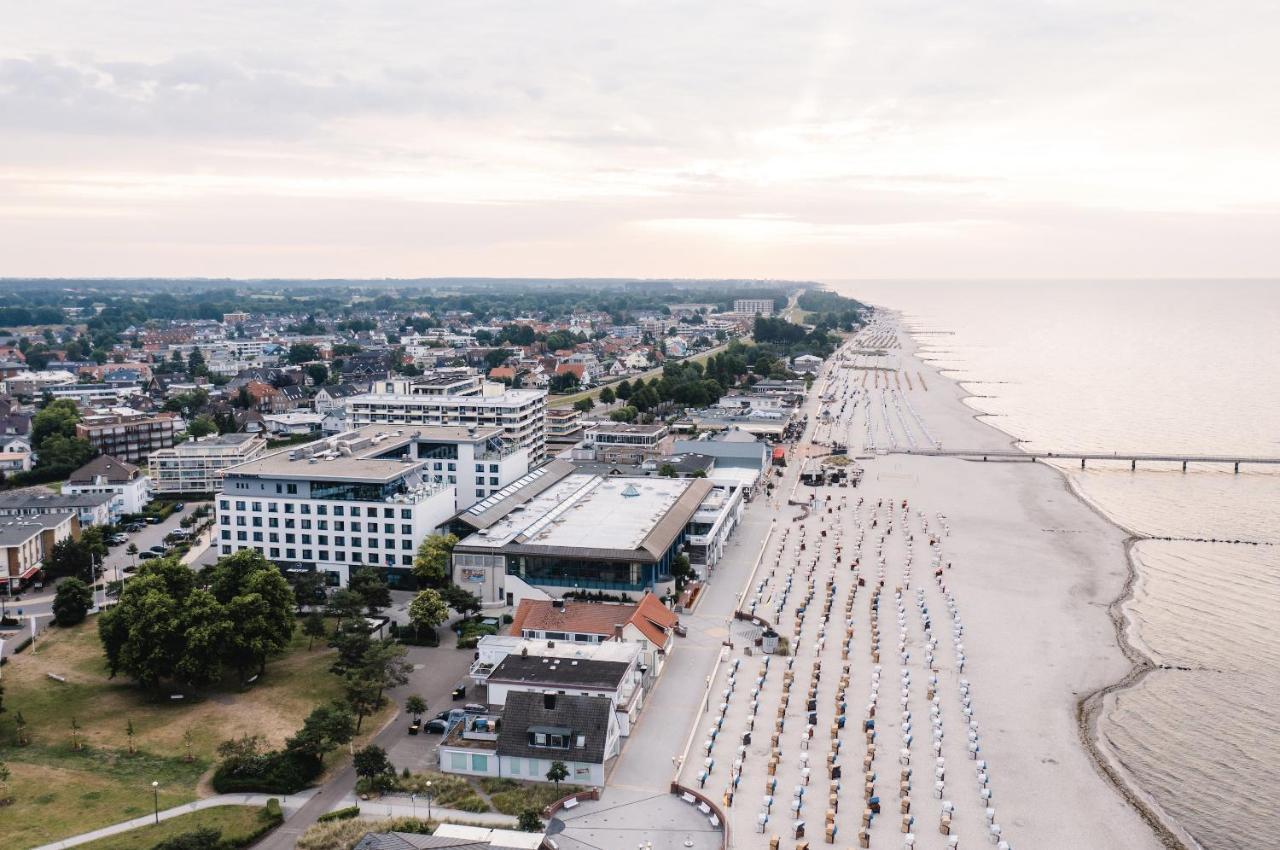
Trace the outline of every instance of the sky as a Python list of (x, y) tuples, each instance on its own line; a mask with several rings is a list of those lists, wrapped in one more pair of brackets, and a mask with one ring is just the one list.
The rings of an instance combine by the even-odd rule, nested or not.
[(171, 2), (7, 0), (0, 32), (0, 276), (415, 277), (442, 275), (841, 278), (1223, 277), (1280, 276), (1280, 50), (1280, 3), (1243, 0), (1062, 0), (732, 0), (428, 0)]

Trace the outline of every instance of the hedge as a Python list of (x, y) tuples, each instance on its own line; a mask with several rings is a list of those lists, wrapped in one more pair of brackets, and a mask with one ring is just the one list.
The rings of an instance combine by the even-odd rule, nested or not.
[(317, 818), (317, 822), (326, 822), (351, 819), (359, 816), (361, 810), (357, 804), (347, 807), (335, 810), (321, 815)]

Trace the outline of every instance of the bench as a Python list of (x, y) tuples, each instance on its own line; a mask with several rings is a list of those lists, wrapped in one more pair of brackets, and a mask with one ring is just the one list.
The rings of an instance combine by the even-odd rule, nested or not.
[(687, 792), (682, 794), (681, 799), (685, 802), (690, 804), (694, 804), (696, 802), (696, 798), (691, 794)]
[(568, 810), (574, 808), (579, 804), (579, 800), (575, 797), (573, 797), (567, 800), (566, 800), (561, 809)]
[(48, 678), (62, 683), (66, 683), (66, 678), (65, 676), (50, 672), (46, 674)]

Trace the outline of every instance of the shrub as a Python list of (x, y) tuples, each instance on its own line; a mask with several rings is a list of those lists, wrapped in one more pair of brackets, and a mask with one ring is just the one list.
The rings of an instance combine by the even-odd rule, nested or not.
[(274, 820), (283, 820), (283, 811), (279, 799), (274, 797), (267, 800), (264, 808), (266, 816)]
[(326, 822), (346, 820), (358, 817), (360, 813), (360, 809), (358, 805), (354, 805), (335, 810), (321, 815), (317, 818), (317, 822), (321, 823)]
[(271, 751), (243, 758), (229, 758), (220, 763), (211, 780), (212, 787), (219, 793), (253, 792), (262, 793), (291, 794), (308, 787), (321, 772), (323, 767), (320, 760), (308, 754), (286, 751)]

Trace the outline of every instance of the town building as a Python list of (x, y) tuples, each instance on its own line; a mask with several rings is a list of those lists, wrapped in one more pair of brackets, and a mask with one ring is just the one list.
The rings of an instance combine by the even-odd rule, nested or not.
[(638, 603), (593, 601), (569, 599), (522, 599), (513, 617), (510, 634), (537, 641), (564, 641), (576, 646), (616, 641), (640, 645), (642, 653), (641, 662), (654, 675), (660, 672), (671, 649), (678, 617), (652, 593), (645, 593)]
[(228, 468), (248, 461), (262, 454), (266, 447), (266, 440), (258, 434), (242, 433), (230, 433), (189, 440), (175, 446), (152, 453), (148, 460), (154, 493), (158, 495), (213, 493), (220, 489), (223, 472)]
[(63, 387), (76, 384), (78, 380), (74, 373), (60, 369), (20, 372), (4, 380), (4, 392), (14, 396), (20, 396), (39, 397), (46, 390), (56, 387)]
[(111, 521), (111, 495), (99, 493), (73, 494), (64, 495), (53, 493), (41, 486), (0, 492), (0, 517), (33, 517), (71, 513), (76, 519), (76, 528), (108, 525)]
[(569, 769), (568, 781), (580, 785), (604, 786), (606, 766), (621, 751), (621, 734), (610, 697), (516, 691), (508, 695), (500, 717), (469, 715), (449, 732), (438, 748), (440, 768), (443, 772), (546, 782), (551, 763), (559, 760)]
[(735, 299), (733, 309), (734, 312), (751, 316), (756, 315), (767, 317), (772, 316), (774, 311), (774, 301), (771, 299)]
[(21, 590), (38, 577), (42, 562), (56, 543), (79, 534), (79, 527), (75, 512), (63, 511), (31, 515), (0, 515), (0, 582), (9, 596)]
[(447, 524), (457, 512), (528, 473), (528, 452), (505, 445), (498, 429), (367, 426), (305, 445), (272, 453), (226, 471), (217, 503), (218, 543), (222, 555), (252, 547), (285, 568), (323, 572), (331, 585), (346, 585), (351, 571), (367, 565), (381, 569), (392, 586), (413, 586), (412, 562), (420, 540)]
[(485, 382), (480, 376), (450, 372), (416, 379), (393, 378), (374, 382), (372, 392), (347, 398), (346, 404), (351, 426), (398, 424), (402, 425), (500, 427), (507, 443), (528, 450), (531, 463), (540, 463), (545, 454), (546, 427), (545, 422), (546, 391), (538, 389), (510, 389), (499, 383)]
[(110, 510), (111, 523), (117, 522), (122, 515), (140, 513), (150, 499), (151, 480), (139, 467), (107, 455), (98, 455), (72, 474), (60, 490), (65, 495), (106, 494), (111, 495)]
[(476, 529), (458, 543), (453, 552), (455, 581), (478, 595), (485, 604), (503, 604), (515, 588), (507, 588), (508, 575), (535, 587), (639, 592), (647, 589), (665, 593), (672, 587), (671, 566), (686, 541), (688, 524), (712, 486), (707, 480), (691, 479), (609, 477), (579, 472), (566, 473), (549, 468), (565, 462), (555, 461), (512, 485), (516, 491), (527, 490), (528, 496), (500, 491), (459, 515), (458, 523)]
[(129, 408), (114, 408), (85, 415), (76, 425), (76, 436), (86, 440), (98, 452), (132, 463), (144, 462), (153, 452), (173, 446), (175, 435), (181, 428), (181, 421), (177, 415), (169, 412), (145, 413)]
[(551, 408), (546, 411), (546, 442), (554, 446), (565, 446), (575, 444), (583, 438), (583, 429), (581, 421), (581, 411), (571, 408)]
[(661, 423), (633, 424), (614, 422), (605, 422), (588, 427), (585, 431), (582, 447), (583, 458), (614, 463), (638, 463), (662, 453), (661, 443), (669, 433), (667, 426)]

